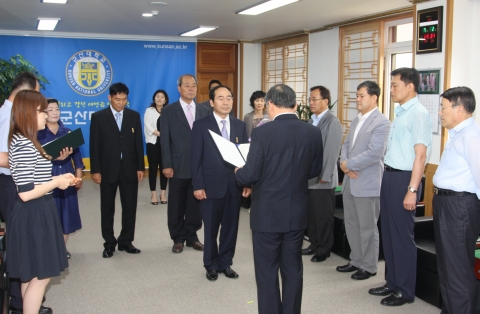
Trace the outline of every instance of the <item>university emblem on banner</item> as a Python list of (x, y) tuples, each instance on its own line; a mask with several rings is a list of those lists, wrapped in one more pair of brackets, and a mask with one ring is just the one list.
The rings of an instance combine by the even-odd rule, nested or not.
[(104, 55), (99, 52), (92, 50), (83, 50), (74, 54), (68, 61), (66, 69), (66, 78), (68, 83), (73, 90), (78, 93), (85, 96), (96, 96), (106, 91), (112, 82), (113, 72), (110, 62)]

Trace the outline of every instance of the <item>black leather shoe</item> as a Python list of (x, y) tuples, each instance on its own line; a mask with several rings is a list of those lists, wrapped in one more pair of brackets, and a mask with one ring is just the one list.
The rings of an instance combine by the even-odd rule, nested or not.
[[(40, 314), (52, 314), (53, 312), (52, 308), (46, 307), (42, 305), (40, 308), (39, 313)], [(9, 310), (11, 314), (23, 314), (23, 309), (21, 309), (15, 308), (10, 306)]]
[(112, 257), (115, 250), (115, 248), (105, 248), (103, 252), (103, 258), (108, 258)]
[(358, 270), (358, 268), (349, 263), (348, 264), (341, 266), (336, 267), (336, 271), (341, 272), (352, 272)]
[(138, 254), (142, 252), (131, 244), (128, 245), (119, 245), (118, 248), (119, 251), (124, 251), (131, 254)]
[(368, 293), (372, 295), (379, 296), (385, 296), (390, 294), (394, 292), (394, 291), (387, 287), (389, 286), (385, 285), (384, 286), (376, 288), (369, 289)]
[(362, 269), (359, 269), (356, 273), (352, 274), (351, 278), (355, 280), (364, 280), (376, 275), (376, 273), (371, 273)]
[(206, 278), (211, 281), (216, 281), (218, 277), (218, 274), (216, 270), (210, 270), (206, 272)]
[(315, 251), (308, 247), (309, 248), (302, 249), (301, 252), (302, 255), (312, 255), (316, 252)]
[(311, 262), (321, 262), (325, 261), (329, 256), (330, 258), (330, 253), (326, 254), (320, 253), (318, 253), (312, 256), (314, 257), (311, 258)]
[(414, 300), (408, 300), (402, 297), (402, 296), (401, 292), (392, 293), (392, 294), (386, 298), (382, 299), (380, 303), (383, 305), (388, 306), (400, 306), (404, 304), (409, 303), (409, 304), (414, 302)]
[(231, 279), (237, 278), (240, 276), (230, 267), (227, 268), (223, 270), (220, 270), (217, 272), (222, 273), (228, 278), (233, 278)]

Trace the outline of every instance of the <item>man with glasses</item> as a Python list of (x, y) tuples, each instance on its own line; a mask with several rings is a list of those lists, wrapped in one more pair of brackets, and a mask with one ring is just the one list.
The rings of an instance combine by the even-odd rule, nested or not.
[(434, 210), (434, 224), (436, 253), (442, 302), (442, 313), (476, 313), (477, 305), (477, 279), (474, 272), (476, 242), (480, 231), (480, 128), (475, 122), (473, 115), (476, 105), (474, 92), (469, 87), (455, 87), (447, 90), (441, 95), (442, 99), (440, 113), (442, 125), (448, 129), (449, 137), (438, 168), (433, 178), (434, 188), (433, 206)]
[[(196, 121), (192, 130), (191, 143), (191, 165), (194, 196), (200, 203), (200, 209), (204, 225), (204, 266), (207, 272), (205, 277), (211, 281), (216, 281), (219, 273), (224, 273), (227, 278), (237, 278), (238, 274), (231, 268), (236, 245), (240, 206), (242, 194), (242, 187), (235, 182), (234, 166), (225, 162), (217, 149), (209, 130), (236, 144), (248, 143), (248, 137), (245, 123), (229, 115), (233, 106), (233, 98), (230, 88), (223, 86), (216, 86), (210, 90), (209, 98), (213, 109), (213, 114)], [(251, 189), (243, 187), (243, 197), (248, 197)], [(217, 239), (220, 227), (220, 242), (218, 246)]]
[(310, 202), (307, 233), (311, 243), (310, 246), (302, 250), (302, 255), (313, 255), (311, 262), (324, 262), (330, 255), (330, 251), (333, 244), (333, 232), (335, 200), (335, 189), (338, 185), (338, 175), (337, 164), (341, 147), (343, 134), (341, 125), (339, 121), (329, 110), (329, 106), (331, 102), (330, 91), (323, 86), (315, 86), (310, 89), (310, 95), (309, 102), (312, 113), (313, 113), (308, 123), (319, 128), (322, 134), (323, 150), (323, 157), (322, 172), (319, 176), (309, 180), (308, 185), (310, 196)]

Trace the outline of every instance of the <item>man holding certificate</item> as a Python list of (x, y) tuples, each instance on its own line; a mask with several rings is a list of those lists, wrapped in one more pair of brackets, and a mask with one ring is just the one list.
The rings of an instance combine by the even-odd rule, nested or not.
[[(230, 89), (225, 86), (218, 86), (211, 89), (209, 95), (213, 113), (195, 122), (192, 130), (190, 156), (192, 181), (195, 198), (200, 201), (200, 208), (204, 226), (204, 266), (207, 272), (205, 277), (211, 281), (217, 280), (219, 271), (229, 278), (237, 278), (238, 274), (231, 268), (236, 244), (241, 196), (248, 197), (250, 193), (250, 189), (246, 187), (242, 188), (235, 182), (234, 166), (224, 161), (209, 131), (210, 130), (235, 144), (248, 143), (248, 139), (245, 123), (229, 115), (233, 106), (233, 97)], [(217, 238), (220, 227), (220, 248), (217, 243)]]

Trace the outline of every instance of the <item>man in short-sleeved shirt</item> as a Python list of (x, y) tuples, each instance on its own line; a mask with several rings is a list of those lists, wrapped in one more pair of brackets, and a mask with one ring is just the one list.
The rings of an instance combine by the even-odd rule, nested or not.
[(414, 302), (416, 277), (416, 247), (413, 234), (416, 207), (424, 169), (431, 148), (432, 138), (431, 118), (425, 107), (418, 101), (417, 94), (420, 80), (418, 71), (413, 68), (400, 68), (392, 72), (390, 91), (393, 101), (400, 104), (395, 110), (395, 118), (391, 126), (384, 163), (385, 169), (382, 180), (380, 198), (380, 214), (382, 238), (386, 270), (386, 284), (382, 287), (370, 289), (369, 293), (373, 295), (388, 296), (381, 301), (381, 305), (392, 306), (397, 306)]

